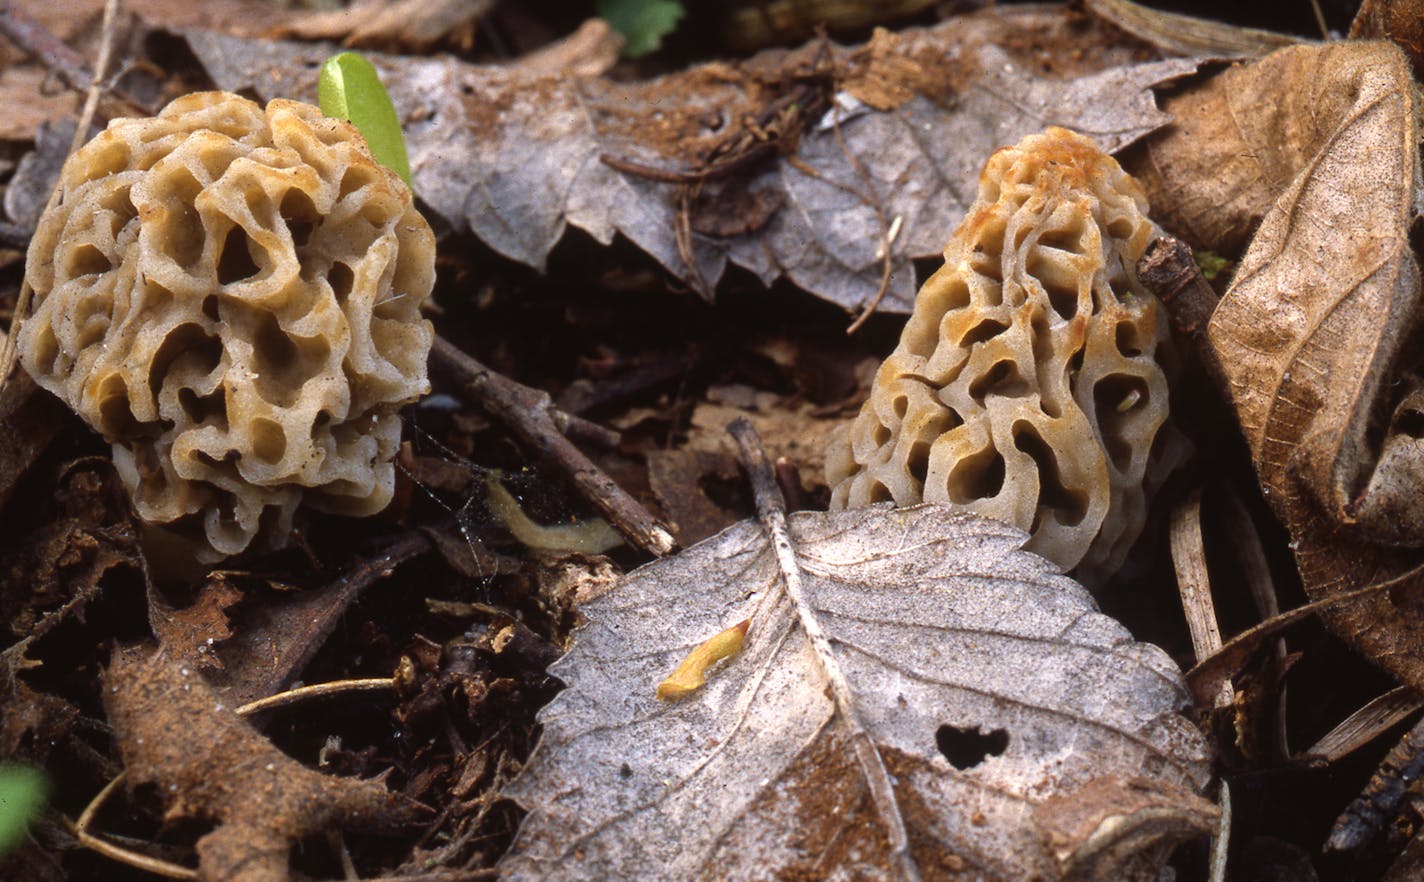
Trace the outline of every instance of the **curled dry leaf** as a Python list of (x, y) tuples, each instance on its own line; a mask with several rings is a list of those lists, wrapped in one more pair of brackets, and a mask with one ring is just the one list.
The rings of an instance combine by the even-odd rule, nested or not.
[(414, 821), (416, 805), (374, 782), (335, 778), (304, 767), (265, 740), (190, 669), (170, 660), (164, 651), (139, 647), (116, 650), (105, 678), (105, 704), (122, 754), (130, 787), (151, 783), (167, 802), (166, 819), (204, 818), (217, 825), (197, 842), (200, 878), (233, 882), (281, 882), (290, 878), (287, 852), (301, 838), (336, 828), (388, 829)]
[[(1211, 829), (1216, 809), (1196, 794), (1209, 781), (1209, 750), (1202, 736), (1178, 711), (1189, 702), (1180, 675), (1168, 657), (1096, 611), (1088, 592), (1041, 558), (1021, 550), (1026, 534), (1008, 525), (927, 505), (895, 512), (884, 507), (790, 516), (791, 534), (805, 593), (851, 686), (858, 715), (892, 774), (913, 857), (923, 878), (1020, 880), (1069, 878), (1153, 879), (1172, 844)], [(637, 570), (612, 591), (582, 607), (590, 621), (553, 672), (569, 685), (543, 713), (544, 739), (510, 794), (532, 811), (500, 870), (508, 880), (639, 878), (822, 878), (831, 866), (846, 878), (885, 877), (888, 838), (808, 643), (784, 597), (754, 621), (743, 645), (695, 696), (672, 704), (654, 698), (652, 685), (706, 638), (748, 617), (779, 576), (775, 553), (760, 524), (747, 520), (678, 555)]]
[[(883, 309), (908, 313), (914, 294), (913, 258), (934, 257), (975, 196), (982, 157), (1052, 123), (1088, 134), (1114, 152), (1169, 121), (1155, 106), (1150, 87), (1197, 69), (1192, 59), (1136, 64), (1138, 48), (1107, 27), (1071, 18), (1060, 9), (991, 9), (955, 18), (933, 28), (878, 33), (865, 45), (849, 48), (815, 42), (794, 52), (771, 51), (739, 63), (708, 64), (652, 80), (628, 83), (558, 71), (468, 65), (452, 60), (371, 56), (405, 121), (416, 192), (447, 227), (470, 230), (503, 255), (539, 268), (570, 225), (607, 244), (619, 233), (693, 285), (714, 285), (730, 263), (746, 268), (768, 283), (782, 276), (818, 296), (852, 309), (864, 306), (880, 288), (885, 265), (880, 251), (898, 217), (899, 232), (890, 246), (890, 277)], [(252, 89), (262, 96), (311, 97), (311, 67), (327, 50), (292, 43), (248, 41), (191, 30), (184, 35), (195, 54), (222, 89)], [(603, 163), (605, 155), (674, 173), (707, 173), (697, 186), (654, 180)], [(678, 246), (682, 203), (690, 207)]]
[[(1232, 284), (1209, 323), (1209, 338), (1222, 366), (1263, 487), (1293, 538), (1306, 592), (1318, 599), (1403, 575), (1424, 560), (1417, 549), (1424, 541), (1424, 384), (1419, 375), (1419, 272), (1409, 240), (1421, 200), (1417, 95), (1407, 59), (1387, 42), (1284, 49), (1249, 67), (1228, 70), (1169, 105), (1180, 118), (1176, 127), (1148, 145), (1149, 183), (1166, 191), (1160, 203), (1180, 207), (1175, 220), (1209, 247), (1230, 249), (1259, 218), (1259, 226)], [(1424, 686), (1424, 624), (1418, 591), (1424, 580), (1416, 575), (1388, 592), (1374, 592), (1327, 612), (1326, 620), (1368, 656), (1417, 689)]]

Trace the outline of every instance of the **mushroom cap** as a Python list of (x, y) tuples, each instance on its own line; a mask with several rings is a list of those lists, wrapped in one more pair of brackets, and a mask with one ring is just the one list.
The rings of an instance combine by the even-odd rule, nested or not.
[(1137, 282), (1134, 265), (1155, 233), (1141, 187), (1087, 138), (1056, 126), (993, 154), (981, 175), (978, 198), (945, 249), (945, 265), (924, 283), (897, 348), (878, 371), (870, 397), (853, 423), (832, 435), (826, 456), (833, 510), (892, 500), (900, 507), (922, 501), (944, 502), (1015, 524), (1033, 535), (1026, 546), (1094, 583), (1118, 569), (1146, 522), (1148, 496), (1185, 455), (1186, 441), (1168, 424), (1168, 374), (1176, 369), (1168, 329), (1159, 302)]
[(403, 181), (374, 160), (356, 128), (304, 103), (275, 99), (264, 108), (235, 94), (208, 91), (177, 98), (152, 119), (117, 119), (65, 162), (58, 201), (40, 220), (28, 253), (27, 274), (36, 303), (18, 338), (21, 362), (37, 383), (63, 399), (113, 445), (115, 463), (141, 518), (195, 541), (200, 559), (213, 561), (244, 550), (260, 537), (263, 545), (284, 545), (298, 504), (354, 516), (378, 512), (392, 498), (400, 406), (428, 391), (427, 360), (434, 332), (420, 312), (433, 287), (435, 241)]

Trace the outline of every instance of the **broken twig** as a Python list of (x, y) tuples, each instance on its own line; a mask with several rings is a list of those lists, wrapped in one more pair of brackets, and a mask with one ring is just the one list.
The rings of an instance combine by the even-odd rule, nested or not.
[(1397, 812), (1402, 805), (1412, 784), (1424, 774), (1424, 719), (1421, 719), (1385, 757), (1360, 796), (1354, 800), (1336, 822), (1325, 845), (1325, 851), (1346, 852), (1357, 851), (1369, 842)]
[[(58, 77), (65, 86), (77, 92), (85, 92), (96, 78), (82, 56), (22, 9), (11, 3), (2, 3), (0, 7), (0, 33)], [(114, 87), (108, 92), (134, 110), (147, 115), (153, 113), (151, 108), (123, 90)]]
[(671, 532), (569, 441), (565, 434), (589, 434), (595, 426), (587, 421), (558, 411), (547, 393), (520, 384), (492, 370), (437, 334), (432, 351), (432, 365), (454, 382), (482, 408), (500, 420), (520, 439), (549, 457), (565, 471), (583, 496), (601, 512), (615, 528), (639, 548), (659, 556), (671, 551), (675, 544)]
[(1202, 275), (1191, 248), (1184, 241), (1164, 235), (1151, 242), (1138, 262), (1136, 268), (1139, 281), (1160, 300), (1167, 309), (1174, 330), (1190, 344), (1208, 378), (1222, 395), (1229, 396), (1229, 386), (1217, 356), (1207, 337), (1207, 326), (1219, 300), (1216, 293)]

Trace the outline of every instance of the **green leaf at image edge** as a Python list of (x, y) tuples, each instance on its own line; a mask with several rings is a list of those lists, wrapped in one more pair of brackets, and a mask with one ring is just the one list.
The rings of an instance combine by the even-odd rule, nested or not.
[(599, 15), (625, 39), (623, 54), (626, 58), (637, 58), (657, 50), (665, 36), (673, 31), (685, 12), (682, 0), (599, 0), (596, 7)]
[(7, 854), (22, 841), (30, 821), (45, 803), (48, 787), (47, 779), (41, 770), (19, 765), (0, 765), (0, 856)]
[(318, 89), (319, 106), (325, 115), (350, 121), (363, 135), (374, 158), (396, 173), (410, 186), (411, 182), (410, 168), (399, 117), (373, 65), (357, 52), (342, 52), (326, 60), (320, 71)]

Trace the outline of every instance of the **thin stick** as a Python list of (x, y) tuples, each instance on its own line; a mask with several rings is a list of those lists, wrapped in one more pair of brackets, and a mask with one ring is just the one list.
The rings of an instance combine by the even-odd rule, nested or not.
[[(1263, 620), (1272, 618), (1280, 613), (1277, 594), (1260, 535), (1235, 486), (1224, 481), (1219, 484), (1223, 491), (1224, 506), (1219, 510), (1229, 535), (1233, 537), (1242, 578), (1247, 584), (1258, 612)], [(1279, 758), (1283, 760), (1292, 755), (1287, 727), (1289, 686), (1283, 681), (1278, 692), (1275, 718), (1275, 740)], [(1283, 666), (1288, 655), (1288, 650), (1284, 637), (1276, 641), (1276, 661)]]
[(395, 688), (395, 680), (389, 677), (342, 680), (304, 686), (292, 689), (250, 702), (239, 707), (236, 712), (244, 716), (271, 709), (289, 706), (313, 698), (356, 692), (391, 690)]
[[(552, 414), (556, 411), (547, 393), (520, 384), (494, 371), (437, 334), (432, 352), (433, 365), (454, 381), (481, 407), (500, 420), (521, 440), (545, 454), (565, 471), (583, 496), (599, 510), (615, 528), (639, 548), (659, 556), (669, 553), (675, 544), (672, 534), (641, 505), (571, 443), (560, 430)], [(567, 420), (576, 421), (580, 418), (565, 415)]]
[(1366, 845), (1400, 809), (1413, 783), (1424, 774), (1424, 719), (1420, 719), (1387, 754), (1359, 797), (1354, 800), (1336, 822), (1324, 846), (1327, 852), (1354, 852)]
[(853, 691), (833, 651), (829, 640), (807, 598), (801, 580), (801, 572), (789, 534), (784, 501), (779, 491), (770, 462), (751, 423), (743, 417), (728, 424), (727, 430), (737, 442), (756, 502), (759, 520), (768, 531), (777, 559), (785, 592), (793, 604), (831, 691), (836, 709), (846, 727), (889, 841), (891, 865), (906, 882), (919, 879), (919, 874), (909, 850), (907, 834), (891, 781), (879, 751), (856, 711)]
[[(110, 63), (120, 2), (116, 0), (106, 0), (102, 22), (102, 34), (98, 57), (78, 123), (67, 156), (72, 156), (84, 142), (96, 112), (104, 78)], [(0, 389), (4, 386), (13, 371), (17, 357), (18, 335), (28, 311), (33, 292), (27, 274), (21, 285), (8, 332), (0, 356)], [(58, 201), (61, 188), (58, 180), (41, 215), (48, 213)]]
[(1229, 401), (1229, 385), (1224, 371), (1207, 337), (1207, 327), (1218, 300), (1214, 290), (1201, 274), (1190, 246), (1178, 239), (1164, 235), (1150, 243), (1135, 267), (1139, 281), (1160, 299), (1167, 309), (1175, 330), (1189, 342), (1208, 377), (1222, 395)]
[(1210, 869), (1209, 882), (1225, 882), (1229, 851), (1232, 810), (1229, 783), (1224, 777), (1220, 785), (1219, 805), (1221, 814), (1217, 832), (1213, 839), (1210, 856)]
[(138, 868), (154, 874), (170, 878), (190, 880), (198, 880), (198, 872), (183, 866), (142, 854), (111, 843), (88, 832), (89, 827), (98, 811), (118, 787), (126, 781), (126, 772), (121, 772), (99, 791), (84, 809), (74, 825), (73, 833), (80, 844), (117, 862)]

